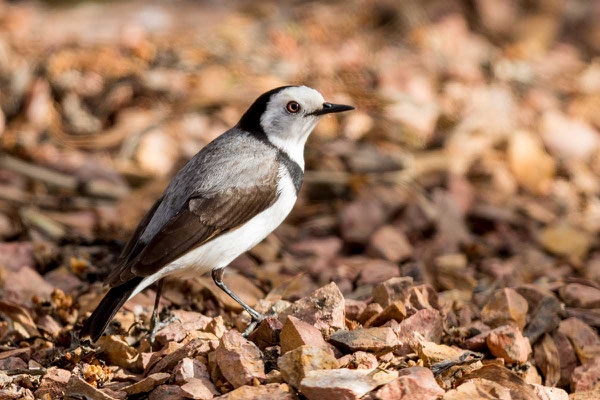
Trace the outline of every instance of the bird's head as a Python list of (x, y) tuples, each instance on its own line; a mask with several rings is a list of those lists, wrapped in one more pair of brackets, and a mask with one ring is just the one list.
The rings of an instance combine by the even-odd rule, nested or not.
[(318, 91), (306, 86), (286, 86), (277, 88), (263, 94), (257, 99), (243, 116), (238, 124), (239, 128), (255, 133), (264, 134), (271, 143), (288, 153), (298, 163), (303, 167), (303, 148), (308, 137), (322, 116), (326, 114), (352, 110), (352, 106), (328, 103)]

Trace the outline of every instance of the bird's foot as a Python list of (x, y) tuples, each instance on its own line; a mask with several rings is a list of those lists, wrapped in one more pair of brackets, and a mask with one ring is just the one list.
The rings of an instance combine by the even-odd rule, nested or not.
[(258, 326), (262, 321), (270, 315), (265, 315), (258, 313), (255, 314), (257, 315), (252, 315), (252, 319), (251, 322), (241, 335), (245, 338), (248, 337)]
[(177, 321), (180, 322), (182, 321), (178, 317), (171, 315), (164, 320), (160, 320), (157, 318), (152, 318), (150, 328), (148, 334), (148, 339), (151, 346), (154, 344), (157, 332), (164, 328), (173, 322)]

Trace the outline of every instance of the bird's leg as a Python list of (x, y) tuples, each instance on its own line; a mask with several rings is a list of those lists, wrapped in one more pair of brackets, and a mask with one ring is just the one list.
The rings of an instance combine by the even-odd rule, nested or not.
[(243, 335), (245, 337), (251, 333), (256, 327), (265, 317), (265, 316), (261, 314), (248, 305), (239, 297), (228, 288), (223, 281), (224, 268), (220, 268), (218, 269), (213, 269), (211, 273), (213, 280), (218, 287), (226, 293), (245, 309), (250, 315), (252, 319), (252, 322), (244, 332)]
[(159, 321), (158, 315), (158, 311), (160, 299), (162, 292), (164, 283), (164, 279), (159, 279), (155, 300), (154, 308), (151, 316), (149, 337), (149, 341), (151, 345), (154, 343), (156, 333), (161, 329), (173, 321), (179, 318), (173, 317), (169, 318), (163, 322)]

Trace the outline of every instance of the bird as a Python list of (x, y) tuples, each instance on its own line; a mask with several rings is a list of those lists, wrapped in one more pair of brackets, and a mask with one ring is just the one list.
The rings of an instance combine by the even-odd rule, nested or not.
[(157, 327), (157, 311), (165, 277), (172, 276), (182, 278), (197, 276), (210, 271), (215, 284), (237, 302), (252, 317), (252, 322), (244, 334), (248, 334), (265, 317), (248, 305), (225, 285), (223, 277), (225, 267), (237, 257), (260, 242), (284, 221), (296, 202), (304, 175), (304, 147), (310, 134), (324, 115), (353, 110), (352, 106), (326, 102), (320, 92), (307, 86), (282, 86), (261, 94), (251, 105), (236, 124), (204, 147), (179, 170), (160, 197), (142, 219), (106, 278), (105, 283), (110, 289), (83, 325), (79, 337), (97, 342), (115, 315), (125, 302), (152, 284), (159, 282), (151, 319), (150, 338), (152, 343)]

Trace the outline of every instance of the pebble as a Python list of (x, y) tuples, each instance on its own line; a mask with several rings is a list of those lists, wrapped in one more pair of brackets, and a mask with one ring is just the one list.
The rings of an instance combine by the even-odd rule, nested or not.
[(415, 338), (414, 334), (418, 332), (425, 340), (439, 344), (441, 340), (443, 329), (443, 321), (439, 311), (430, 309), (419, 310), (413, 315), (403, 320), (395, 330), (401, 345), (393, 351), (397, 355), (407, 355), (413, 351)]
[(392, 225), (385, 225), (378, 229), (371, 237), (367, 249), (367, 253), (371, 256), (385, 259), (396, 263), (411, 256), (413, 252), (413, 249), (404, 232)]
[(224, 377), (236, 388), (251, 383), (254, 378), (265, 379), (264, 365), (259, 348), (253, 343), (242, 337), (240, 333), (234, 330), (231, 330), (224, 334), (216, 351), (216, 361)]
[(489, 333), (486, 342), (491, 353), (495, 356), (503, 359), (508, 363), (523, 363), (527, 361), (532, 352), (532, 349), (528, 338), (524, 337), (516, 327), (510, 325), (506, 325), (494, 329)]
[(399, 301), (395, 301), (384, 309), (379, 314), (372, 317), (365, 323), (365, 327), (377, 327), (383, 325), (387, 322), (391, 320), (395, 321), (400, 322), (406, 317), (407, 313), (406, 309), (403, 302), (398, 300)]
[(121, 390), (131, 396), (142, 393), (146, 393), (152, 391), (156, 387), (164, 383), (171, 377), (171, 373), (156, 373), (150, 375), (143, 379), (131, 385), (125, 387)]
[(213, 383), (207, 378), (192, 378), (180, 387), (181, 390), (185, 397), (197, 400), (209, 400), (216, 396), (220, 395)]
[(232, 391), (220, 397), (219, 400), (295, 400), (298, 398), (293, 394), (292, 394), (288, 385), (286, 384), (273, 383), (259, 386), (243, 386)]
[(596, 357), (586, 363), (575, 368), (571, 376), (571, 381), (570, 385), (572, 392), (587, 391), (594, 390), (600, 381), (600, 357)]
[(36, 398), (43, 398), (46, 394), (51, 399), (63, 397), (68, 383), (71, 376), (71, 372), (67, 370), (54, 367), (47, 368), (47, 370), (41, 381), (40, 385), (34, 394), (35, 394)]
[(345, 302), (342, 293), (334, 282), (331, 283), (318, 289), (308, 296), (298, 300), (289, 307), (279, 314), (280, 321), (284, 322), (288, 315), (292, 315), (301, 320), (314, 326), (321, 331), (325, 335), (329, 337), (331, 329), (335, 330), (345, 328)]
[(248, 339), (253, 342), (262, 350), (268, 347), (273, 346), (278, 344), (280, 340), (280, 336), (283, 326), (276, 316), (267, 316), (250, 335)]
[(374, 287), (372, 297), (373, 295), (373, 302), (378, 304), (383, 308), (387, 307), (396, 300), (404, 300), (413, 284), (413, 279), (410, 277), (394, 277), (378, 284)]
[(198, 360), (186, 357), (181, 360), (174, 368), (175, 376), (175, 382), (180, 385), (187, 383), (190, 379), (197, 378), (209, 378), (208, 370), (205, 364)]
[(559, 288), (559, 295), (568, 307), (582, 308), (587, 309), (600, 307), (600, 290), (596, 288), (578, 283), (572, 283)]
[(483, 322), (493, 328), (509, 324), (515, 326), (522, 331), (525, 327), (528, 308), (527, 300), (513, 289), (509, 288), (503, 288), (494, 292), (481, 311), (481, 318)]
[(301, 381), (309, 371), (328, 369), (337, 369), (339, 364), (334, 355), (332, 350), (328, 348), (303, 345), (282, 355), (277, 361), (277, 365), (280, 370), (283, 380), (292, 386), (298, 388)]
[(289, 315), (281, 331), (280, 339), (281, 351), (284, 354), (291, 350), (298, 348), (299, 346), (308, 345), (319, 347), (325, 346), (327, 345), (320, 331), (312, 325), (301, 320), (291, 315)]
[(350, 331), (346, 330), (339, 330), (330, 337), (330, 342), (342, 349), (349, 352), (364, 351), (376, 352), (390, 350), (399, 344), (398, 339), (392, 328), (388, 327), (380, 327), (376, 328), (361, 328)]
[(375, 391), (373, 397), (378, 400), (394, 400), (398, 399), (405, 400), (435, 400), (444, 394), (444, 390), (439, 386), (435, 379), (433, 374), (430, 369), (422, 367), (411, 367), (400, 370), (398, 374), (398, 378)]
[(309, 400), (357, 400), (373, 389), (391, 382), (397, 378), (399, 372), (393, 371), (384, 371), (360, 369), (353, 370), (349, 369), (331, 369), (329, 370), (316, 370), (308, 372), (306, 376), (301, 382), (300, 392)]
[(564, 334), (572, 344), (576, 354), (582, 365), (585, 364), (597, 357), (600, 356), (600, 338), (596, 330), (577, 318), (569, 318), (560, 322), (558, 332)]

